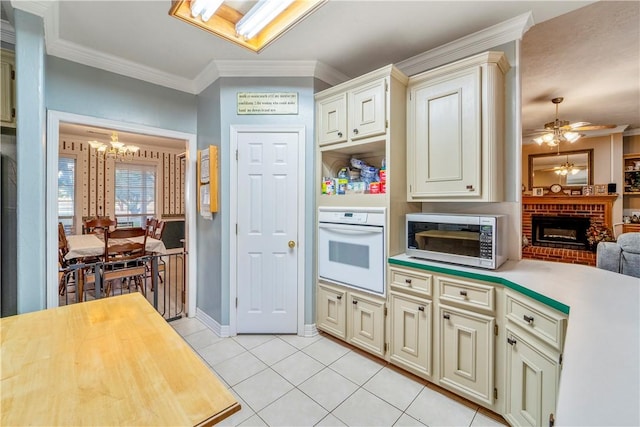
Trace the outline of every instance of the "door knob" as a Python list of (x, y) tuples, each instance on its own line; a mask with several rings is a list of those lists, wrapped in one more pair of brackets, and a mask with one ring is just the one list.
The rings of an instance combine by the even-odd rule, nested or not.
[(289, 248), (294, 248), (296, 244), (295, 241), (291, 240), (288, 243)]

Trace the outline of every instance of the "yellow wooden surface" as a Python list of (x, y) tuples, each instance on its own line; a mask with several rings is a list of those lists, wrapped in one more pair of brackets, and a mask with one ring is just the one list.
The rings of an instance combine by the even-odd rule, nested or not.
[(212, 424), (241, 409), (239, 403), (198, 356), (139, 293), (135, 293), (0, 319), (1, 352), (0, 391), (1, 426), (32, 425), (125, 425), (134, 426), (169, 425), (173, 426)]

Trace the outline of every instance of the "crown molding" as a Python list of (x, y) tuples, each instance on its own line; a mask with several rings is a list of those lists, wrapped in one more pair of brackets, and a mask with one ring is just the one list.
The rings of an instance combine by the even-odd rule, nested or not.
[(15, 45), (15, 30), (9, 21), (1, 20), (0, 23), (0, 41), (10, 44)]
[(41, 17), (45, 17), (49, 9), (57, 2), (53, 0), (40, 0), (42, 1), (31, 0), (27, 1), (23, 0), (11, 0), (11, 4), (14, 9), (18, 9)]
[(409, 76), (443, 65), (515, 40), (521, 39), (524, 33), (534, 24), (531, 12), (527, 12), (498, 24), (479, 31), (410, 58), (396, 64), (399, 69)]
[(623, 137), (630, 136), (635, 136), (640, 135), (640, 128), (632, 128), (623, 132)]

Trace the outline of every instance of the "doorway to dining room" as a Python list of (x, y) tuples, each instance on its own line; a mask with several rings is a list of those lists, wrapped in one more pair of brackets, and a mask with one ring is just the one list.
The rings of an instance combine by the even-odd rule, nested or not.
[[(196, 245), (189, 238), (189, 230), (195, 230), (195, 213), (189, 206), (195, 184), (189, 172), (195, 167), (196, 135), (152, 127), (54, 111), (48, 112), (47, 142), (50, 148), (47, 152), (47, 230), (55, 230), (59, 222), (65, 222), (66, 229), (75, 234), (81, 234), (83, 218), (98, 216), (108, 216), (130, 225), (143, 225), (147, 217), (156, 217), (162, 219), (171, 231), (166, 247), (168, 254), (185, 251), (195, 255)], [(54, 307), (60, 303), (57, 285), (57, 253), (53, 233), (47, 233), (47, 307)], [(120, 141), (140, 149), (129, 159), (117, 159), (102, 155), (89, 145), (89, 141), (108, 143), (114, 131)], [(196, 257), (190, 256), (185, 266), (184, 280), (186, 292), (187, 312), (195, 313), (195, 266), (191, 265)], [(67, 181), (60, 183), (60, 164), (73, 172), (67, 174)], [(75, 181), (73, 186), (68, 185), (70, 176)], [(136, 187), (135, 191), (130, 189), (129, 185)]]

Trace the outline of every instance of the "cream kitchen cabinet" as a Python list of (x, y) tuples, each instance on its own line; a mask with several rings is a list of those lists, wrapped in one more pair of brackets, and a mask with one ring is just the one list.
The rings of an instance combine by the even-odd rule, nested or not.
[(0, 125), (4, 127), (16, 127), (15, 96), (15, 66), (14, 53), (11, 51), (2, 49), (0, 52), (0, 93), (2, 93), (0, 109)]
[(317, 327), (322, 330), (346, 341), (346, 290), (334, 286), (318, 283), (317, 288)]
[(520, 426), (541, 425), (546, 424), (554, 417), (561, 366), (562, 352), (567, 321), (567, 316), (515, 292), (505, 291), (506, 343), (501, 344), (506, 347), (506, 391), (505, 418), (513, 425)]
[(317, 300), (317, 325), (319, 329), (377, 356), (384, 357), (385, 351), (385, 324), (386, 308), (385, 299), (339, 286), (322, 283), (318, 283)]
[(439, 304), (439, 315), (440, 373), (439, 384), (473, 400), (480, 401), (489, 406), (493, 405), (494, 394), (494, 333), (495, 317), (456, 307)]
[(325, 98), (319, 98), (316, 107), (319, 146), (361, 139), (386, 133), (387, 112), (386, 105), (386, 97), (388, 82), (384, 77), (379, 77), (373, 81), (365, 83), (351, 89), (331, 95)]
[(390, 362), (396, 365), (424, 378), (432, 378), (432, 336), (433, 322), (432, 313), (433, 303), (429, 299), (406, 295), (391, 291), (390, 296)]
[(348, 297), (349, 303), (347, 309), (347, 342), (368, 352), (383, 358), (385, 354), (385, 322), (386, 308), (385, 299), (354, 291), (348, 291)]
[(410, 77), (407, 88), (407, 192), (409, 201), (473, 201), (494, 202), (503, 200), (504, 102), (504, 76), (510, 67), (503, 52), (487, 52)]

